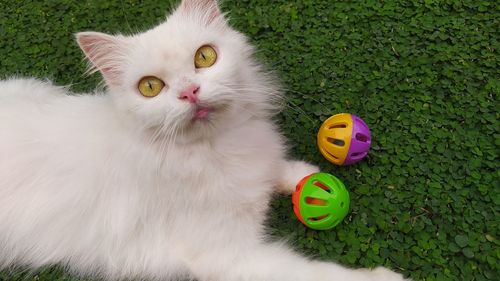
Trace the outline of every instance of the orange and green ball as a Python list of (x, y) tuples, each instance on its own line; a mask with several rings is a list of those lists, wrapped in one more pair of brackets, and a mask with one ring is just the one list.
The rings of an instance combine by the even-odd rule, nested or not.
[(327, 173), (316, 173), (302, 179), (296, 186), (296, 191), (292, 194), (292, 199), (295, 214), (302, 223), (310, 228), (317, 230), (325, 230), (333, 228), (340, 223), (344, 219), (348, 212), (350, 203), (349, 194), (343, 183), (336, 177)]

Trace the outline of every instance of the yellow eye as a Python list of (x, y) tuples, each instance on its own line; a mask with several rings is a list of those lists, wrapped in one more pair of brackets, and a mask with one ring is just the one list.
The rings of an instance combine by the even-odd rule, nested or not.
[(154, 97), (158, 95), (164, 87), (165, 83), (157, 77), (149, 76), (148, 77), (144, 77), (139, 81), (138, 88), (142, 95), (146, 97)]
[(194, 60), (196, 68), (205, 68), (210, 67), (215, 64), (215, 63), (217, 59), (217, 53), (214, 48), (208, 45), (204, 45), (197, 50)]

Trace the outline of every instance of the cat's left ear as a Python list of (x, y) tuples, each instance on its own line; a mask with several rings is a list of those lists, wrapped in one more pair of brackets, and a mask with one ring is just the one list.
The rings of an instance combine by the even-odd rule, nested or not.
[(197, 15), (202, 21), (205, 25), (209, 25), (215, 22), (225, 22), (224, 17), (219, 8), (218, 1), (216, 0), (182, 0), (182, 1), (177, 11), (183, 13), (186, 15)]
[(115, 36), (97, 32), (81, 32), (76, 34), (76, 37), (78, 44), (85, 54), (87, 58), (92, 64), (93, 66), (90, 70), (90, 72), (100, 71), (108, 84), (113, 85), (118, 85), (122, 83), (123, 73), (127, 55), (127, 43), (126, 38), (120, 35)]

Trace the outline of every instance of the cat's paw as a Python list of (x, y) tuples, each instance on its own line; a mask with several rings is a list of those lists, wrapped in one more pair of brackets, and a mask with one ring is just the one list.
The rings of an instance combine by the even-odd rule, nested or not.
[(299, 181), (305, 177), (311, 174), (319, 172), (319, 168), (316, 166), (303, 161), (289, 161), (284, 165), (283, 169), (279, 185), (278, 184), (278, 189), (282, 192), (286, 194), (290, 194), (295, 191), (296, 186)]
[(369, 280), (378, 281), (411, 281), (411, 279), (405, 279), (402, 274), (397, 273), (386, 268), (382, 267), (378, 267), (368, 272), (369, 278)]

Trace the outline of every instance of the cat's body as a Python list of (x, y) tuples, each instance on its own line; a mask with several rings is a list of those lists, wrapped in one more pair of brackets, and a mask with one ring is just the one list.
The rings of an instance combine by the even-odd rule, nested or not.
[[(110, 279), (130, 278), (168, 280), (196, 278), (201, 281), (265, 281), (402, 280), (401, 276), (382, 268), (373, 271), (345, 269), (334, 264), (310, 261), (293, 253), (283, 245), (264, 242), (263, 223), (269, 200), (276, 189), (290, 194), (299, 179), (318, 169), (305, 163), (286, 160), (284, 140), (270, 120), (274, 107), (271, 100), (277, 90), (272, 82), (251, 59), (251, 49), (240, 34), (227, 27), (213, 1), (185, 0), (175, 14), (163, 25), (142, 35), (128, 38), (91, 33), (79, 34), (78, 41), (86, 55), (104, 75), (110, 92), (91, 95), (68, 95), (66, 89), (32, 79), (12, 79), (0, 83), (0, 266), (21, 265), (36, 267), (61, 263), (80, 274), (97, 274)], [(194, 68), (189, 60), (198, 47), (209, 42), (219, 53), (218, 62), (209, 69)], [(161, 77), (166, 83), (157, 97), (147, 98), (138, 94), (136, 81), (149, 75)], [(168, 35), (169, 41), (152, 46), (143, 43), (159, 34)], [(185, 28), (203, 30), (190, 37), (185, 35)], [(240, 58), (236, 59), (231, 47), (240, 50)], [(214, 36), (205, 38), (207, 32)]]
[[(10, 133), (3, 133), (0, 148), (2, 157), (0, 177), (2, 184), (0, 191), (0, 245), (15, 245), (8, 255), (0, 255), (0, 262), (9, 257), (21, 263), (35, 266), (66, 261), (83, 268), (104, 263), (106, 267), (130, 268), (130, 273), (145, 274), (144, 265), (161, 268), (183, 267), (183, 260), (198, 256), (209, 246), (219, 250), (235, 248), (230, 244), (237, 238), (250, 242), (247, 237), (260, 237), (264, 214), (283, 155), (281, 139), (269, 123), (258, 120), (248, 120), (236, 128), (225, 130), (211, 139), (177, 144), (173, 146), (137, 131), (137, 126), (127, 123), (126, 118), (114, 111), (108, 96), (103, 95), (93, 96), (89, 95), (69, 96), (59, 89), (49, 84), (32, 80), (14, 80), (0, 83), (2, 90), (0, 131)], [(29, 119), (22, 120), (23, 113), (29, 113)], [(16, 122), (4, 122), (9, 118), (16, 118)], [(23, 88), (10, 90), (16, 84)], [(223, 237), (228, 232), (235, 237)], [(22, 90), (31, 94), (19, 95)], [(176, 261), (170, 264), (169, 255)], [(113, 268), (106, 268), (106, 272), (113, 272)], [(5, 127), (15, 123), (16, 127)]]

